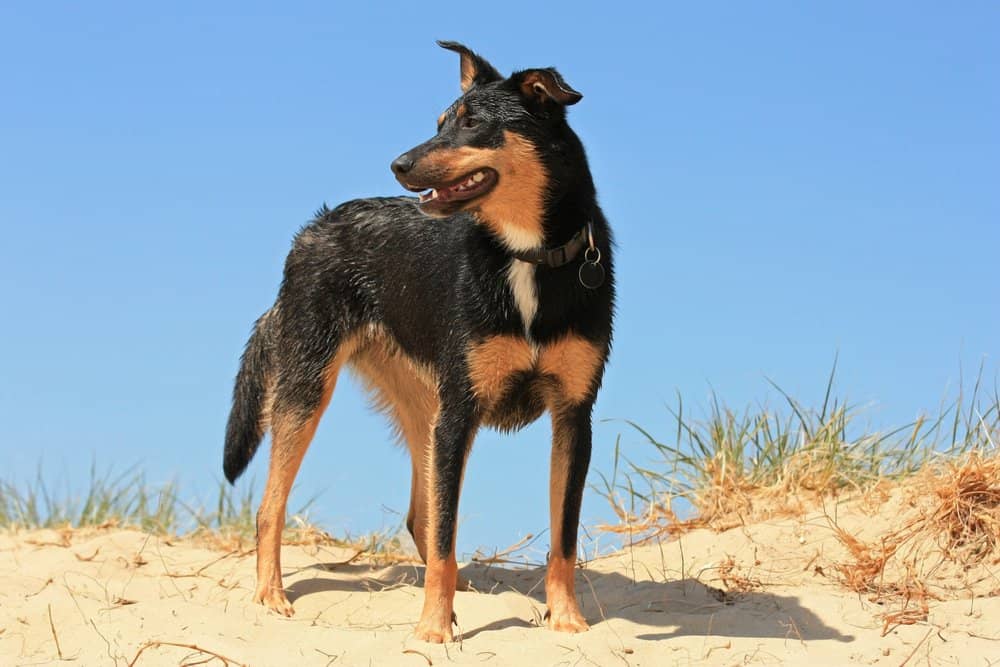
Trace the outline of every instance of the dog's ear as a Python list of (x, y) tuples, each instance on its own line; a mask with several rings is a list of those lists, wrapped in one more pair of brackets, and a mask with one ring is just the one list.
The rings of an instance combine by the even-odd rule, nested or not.
[(533, 69), (515, 73), (511, 78), (518, 86), (522, 95), (526, 100), (542, 105), (553, 103), (563, 106), (571, 105), (580, 101), (583, 96), (566, 83), (560, 74), (553, 68), (545, 68), (541, 69)]
[(461, 88), (464, 93), (474, 86), (498, 81), (503, 78), (497, 70), (488, 62), (480, 56), (458, 42), (438, 40), (437, 45), (460, 54), (460, 64)]

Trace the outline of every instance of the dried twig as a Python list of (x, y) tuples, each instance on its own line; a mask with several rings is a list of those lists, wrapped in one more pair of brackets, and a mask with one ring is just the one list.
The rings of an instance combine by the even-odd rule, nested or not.
[(100, 547), (97, 547), (92, 555), (88, 556), (83, 556), (74, 552), (74, 555), (77, 560), (83, 562), (88, 562), (93, 561), (100, 551)]
[(48, 578), (36, 592), (27, 594), (25, 596), (26, 600), (28, 598), (34, 597), (40, 594), (48, 585), (53, 583), (53, 578)]
[(56, 646), (58, 655), (60, 660), (64, 660), (63, 654), (61, 648), (54, 624), (52, 615), (51, 604), (48, 604), (48, 616), (50, 627)]
[(922, 639), (916, 645), (913, 649), (904, 660), (900, 663), (899, 667), (903, 667), (912, 659), (919, 649), (929, 637), (935, 629), (932, 625)]
[(238, 665), (242, 667), (250, 667), (246, 664), (238, 661), (211, 650), (203, 648), (194, 644), (189, 644), (164, 641), (149, 641), (141, 646), (133, 659), (128, 663), (128, 667), (134, 667), (142, 653), (148, 649), (166, 646), (190, 649), (200, 653), (212, 656), (221, 660), (227, 665), (232, 664)]
[(495, 553), (491, 556), (487, 556), (473, 555), (471, 561), (484, 564), (496, 564), (513, 563), (518, 562), (506, 559), (506, 557), (528, 546), (535, 541), (536, 536), (532, 534), (528, 534), (516, 543), (501, 551)]
[(405, 649), (401, 652), (404, 654), (411, 654), (418, 655), (424, 658), (429, 666), (433, 666), (433, 662), (430, 657), (423, 653), (414, 649)]

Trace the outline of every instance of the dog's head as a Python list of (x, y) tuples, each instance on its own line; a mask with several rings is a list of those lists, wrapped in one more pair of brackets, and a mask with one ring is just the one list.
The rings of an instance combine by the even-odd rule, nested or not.
[(454, 42), (438, 42), (442, 47), (459, 53), (462, 95), (438, 119), (436, 136), (399, 156), (390, 166), (404, 188), (420, 194), (420, 210), (433, 217), (445, 217), (463, 210), (470, 211), (514, 249), (533, 248), (541, 243), (543, 207), (554, 182), (566, 180), (552, 172), (562, 170), (567, 157), (565, 145), (579, 143), (566, 124), (565, 107), (579, 101), (583, 96), (571, 88), (554, 68), (532, 69), (516, 72), (506, 79), (487, 61), (464, 46)]

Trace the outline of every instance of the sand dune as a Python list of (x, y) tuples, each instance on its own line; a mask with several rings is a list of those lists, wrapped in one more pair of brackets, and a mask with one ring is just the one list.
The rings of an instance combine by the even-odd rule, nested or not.
[[(53, 664), (62, 659), (80, 665), (127, 665), (222, 664), (212, 653), (240, 665), (405, 665), (416, 667), (432, 664), (555, 665), (920, 664), (984, 665), (1000, 659), (1000, 596), (973, 597), (960, 591), (930, 603), (928, 617), (908, 625), (885, 621), (889, 608), (843, 588), (831, 574), (844, 553), (822, 513), (803, 518), (768, 521), (718, 534), (703, 530), (591, 561), (577, 572), (578, 591), (592, 630), (578, 635), (555, 634), (541, 627), (543, 571), (470, 564), (462, 569), (476, 590), (458, 593), (456, 603), (461, 642), (437, 647), (414, 640), (411, 634), (421, 608), (420, 567), (409, 564), (372, 565), (349, 549), (325, 546), (286, 546), (283, 550), (285, 581), (298, 614), (292, 619), (281, 618), (249, 602), (254, 579), (254, 553), (214, 548), (189, 540), (168, 539), (127, 530), (33, 531), (0, 537), (0, 664), (9, 665)], [(872, 524), (870, 516), (839, 518), (860, 527)]]

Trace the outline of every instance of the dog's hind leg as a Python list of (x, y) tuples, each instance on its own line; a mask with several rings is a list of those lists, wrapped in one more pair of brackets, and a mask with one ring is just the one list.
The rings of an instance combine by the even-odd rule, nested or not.
[[(305, 356), (301, 348), (296, 350), (302, 358), (283, 361), (275, 386), (271, 415), (272, 442), (268, 478), (257, 518), (257, 581), (254, 600), (285, 616), (291, 616), (294, 611), (282, 587), (280, 558), (281, 538), (284, 529), (288, 495), (307, 449), (332, 395), (338, 372), (349, 351), (349, 345), (343, 344), (333, 353), (315, 350)], [(293, 345), (285, 349), (295, 349)]]

